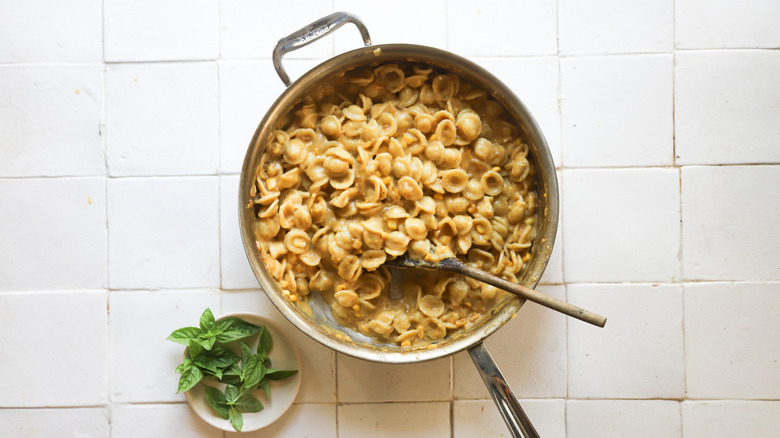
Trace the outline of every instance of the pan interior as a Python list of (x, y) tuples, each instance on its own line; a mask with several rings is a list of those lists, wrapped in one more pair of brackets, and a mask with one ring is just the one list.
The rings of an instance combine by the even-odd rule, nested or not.
[(262, 288), (281, 313), (297, 327), (315, 340), (342, 353), (362, 359), (390, 363), (407, 363), (433, 359), (449, 355), (466, 348), (484, 339), (513, 317), (524, 302), (511, 295), (499, 303), (483, 318), (469, 329), (460, 331), (424, 347), (403, 347), (364, 335), (340, 324), (333, 316), (327, 302), (318, 293), (313, 293), (306, 304), (295, 304), (286, 299), (261, 260), (253, 232), (254, 211), (249, 204), (251, 198), (249, 192), (256, 177), (256, 171), (261, 154), (274, 129), (280, 126), (289, 112), (306, 96), (316, 92), (317, 88), (355, 68), (390, 62), (407, 62), (424, 63), (459, 75), (488, 92), (505, 107), (529, 146), (538, 181), (537, 190), (539, 202), (536, 240), (533, 245), (530, 260), (519, 278), (522, 284), (531, 288), (535, 287), (545, 268), (551, 254), (557, 228), (558, 206), (557, 178), (551, 156), (543, 135), (529, 111), (508, 88), (491, 74), (470, 61), (445, 51), (423, 46), (398, 44), (368, 47), (345, 53), (322, 63), (297, 80), (278, 98), (259, 125), (248, 148), (241, 174), (239, 192), (239, 214), (242, 239), (251, 267)]

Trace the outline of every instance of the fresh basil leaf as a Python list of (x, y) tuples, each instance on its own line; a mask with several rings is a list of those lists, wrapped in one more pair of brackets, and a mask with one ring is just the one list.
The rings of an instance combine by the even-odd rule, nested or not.
[(270, 400), (271, 397), (271, 390), (270, 383), (267, 379), (263, 379), (259, 384), (259, 387), (263, 389), (266, 395)]
[(260, 412), (264, 407), (262, 403), (250, 393), (242, 393), (233, 405), (235, 409), (242, 413), (253, 413)]
[(242, 371), (242, 368), (237, 362), (225, 368), (222, 375), (240, 376)]
[(225, 393), (227, 404), (232, 405), (238, 399), (239, 395), (239, 391), (237, 387), (233, 385), (226, 385), (225, 389)]
[(216, 331), (220, 332), (217, 336), (217, 342), (225, 343), (245, 338), (261, 332), (263, 327), (252, 324), (235, 317), (229, 317), (223, 319), (216, 323)]
[(191, 363), (189, 363), (182, 368), (181, 376), (179, 381), (177, 393), (185, 392), (193, 388), (203, 377), (202, 371), (198, 367)]
[(195, 339), (201, 332), (199, 328), (193, 327), (185, 327), (174, 331), (167, 339), (180, 344), (187, 346), (189, 345), (190, 340)]
[(266, 367), (263, 365), (259, 355), (251, 355), (247, 362), (243, 364), (242, 375), (243, 385), (246, 387), (256, 386), (262, 380), (266, 373)]
[(242, 415), (236, 408), (231, 408), (229, 411), (229, 418), (231, 423), (235, 430), (240, 432), (243, 426), (243, 420)]
[(249, 347), (244, 343), (240, 341), (241, 353), (242, 351), (241, 358), (242, 366), (246, 364), (250, 359), (253, 355), (253, 353)]
[(203, 332), (207, 332), (214, 329), (215, 325), (215, 319), (212, 313), (208, 307), (203, 313), (200, 318), (200, 327)]
[(201, 355), (204, 349), (197, 339), (191, 339), (188, 346), (189, 348), (189, 354), (192, 359)]
[(205, 386), (205, 393), (206, 399), (209, 404), (218, 414), (227, 419), (229, 418), (229, 408), (227, 404), (225, 394), (220, 390), (216, 388), (209, 386)]
[(257, 351), (258, 354), (267, 354), (272, 347), (272, 340), (271, 335), (267, 328), (263, 327), (262, 331), (260, 333)]
[(299, 370), (281, 370), (270, 368), (266, 372), (265, 376), (268, 380), (277, 381), (285, 379), (290, 377), (296, 374)]
[(175, 373), (182, 374), (186, 367), (192, 366), (192, 360), (188, 358), (185, 358), (181, 364), (175, 369)]
[(216, 341), (216, 335), (212, 333), (201, 333), (196, 340), (203, 348), (207, 350), (211, 350), (214, 345)]
[(199, 356), (209, 363), (213, 363), (218, 368), (226, 368), (234, 364), (240, 360), (240, 357), (230, 350), (221, 346), (214, 346), (211, 351), (205, 351)]

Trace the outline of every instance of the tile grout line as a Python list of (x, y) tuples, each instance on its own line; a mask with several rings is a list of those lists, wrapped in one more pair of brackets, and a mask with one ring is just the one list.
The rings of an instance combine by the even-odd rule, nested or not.
[(105, 413), (108, 427), (108, 438), (113, 434), (112, 420), (113, 408), (112, 392), (111, 341), (110, 306), (110, 235), (109, 231), (110, 225), (109, 217), (110, 213), (109, 194), (109, 163), (107, 122), (108, 104), (108, 73), (106, 64), (105, 21), (105, 1), (101, 1), (101, 67), (103, 78), (103, 99), (101, 111), (101, 138), (103, 148), (104, 168), (105, 221), (106, 263), (105, 281), (106, 313), (106, 388), (107, 392), (106, 397)]

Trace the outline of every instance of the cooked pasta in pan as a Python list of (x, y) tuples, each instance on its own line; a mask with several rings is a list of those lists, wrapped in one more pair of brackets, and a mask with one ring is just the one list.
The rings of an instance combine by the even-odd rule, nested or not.
[(529, 163), (529, 148), (496, 99), (456, 75), (423, 65), (389, 63), (346, 73), (312, 95), (294, 109), (271, 137), (257, 140), (265, 143), (251, 196), (256, 213), (255, 236), (264, 263), (289, 301), (305, 302), (311, 293), (319, 293), (329, 302), (335, 319), (363, 333), (404, 346), (427, 344), (478, 321), (503, 297), (504, 291), (459, 275), (437, 272), (394, 273), (394, 281), (400, 282), (403, 298), (391, 300), (389, 290), (391, 272), (382, 264), (403, 254), (435, 261), (451, 256), (515, 282), (529, 258), (536, 231), (536, 198), (534, 169)]

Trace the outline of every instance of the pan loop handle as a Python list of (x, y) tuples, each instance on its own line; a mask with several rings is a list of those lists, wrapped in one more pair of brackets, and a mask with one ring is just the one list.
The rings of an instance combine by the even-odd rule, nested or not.
[(468, 351), (500, 413), (514, 438), (539, 438), (539, 435), (524, 412), (484, 344), (481, 342), (469, 348)]
[(291, 82), (281, 63), (281, 58), (287, 53), (296, 50), (309, 44), (327, 35), (347, 23), (353, 23), (359, 30), (366, 47), (372, 44), (368, 30), (361, 20), (356, 15), (346, 12), (335, 12), (310, 24), (307, 26), (279, 40), (273, 51), (273, 65), (284, 84), (289, 87)]

